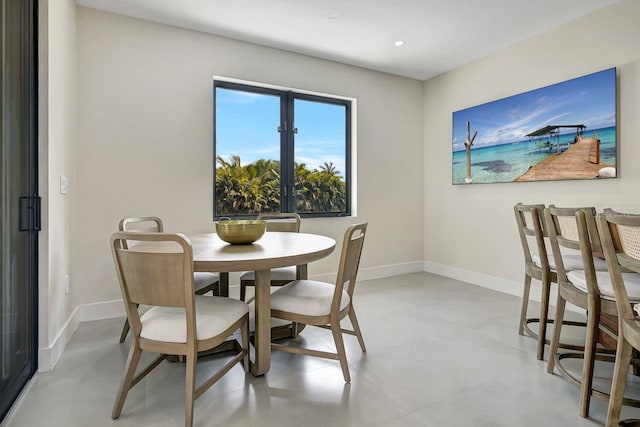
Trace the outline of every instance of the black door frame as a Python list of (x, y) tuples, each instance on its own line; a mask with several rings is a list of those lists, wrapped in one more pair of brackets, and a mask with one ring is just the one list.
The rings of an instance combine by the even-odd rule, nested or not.
[[(20, 111), (27, 124), (22, 131), (29, 137), (24, 139), (29, 145), (28, 189), (28, 194), (21, 194), (18, 207), (20, 220), (18, 225), (20, 232), (28, 234), (29, 261), (28, 280), (28, 321), (29, 361), (5, 390), (3, 398), (0, 402), (0, 422), (4, 419), (24, 387), (38, 369), (38, 233), (40, 229), (40, 199), (38, 195), (38, 86), (37, 82), (38, 74), (38, 26), (38, 9), (37, 0), (0, 0), (2, 8), (14, 11), (14, 8), (5, 8), (5, 4), (10, 1), (20, 5), (17, 9), (16, 16), (5, 16), (4, 19), (19, 20), (19, 46), (15, 46), (19, 60), (26, 71), (26, 77), (10, 83), (20, 85), (20, 96), (28, 101), (28, 106)], [(7, 46), (7, 40), (2, 40), (3, 45)]]

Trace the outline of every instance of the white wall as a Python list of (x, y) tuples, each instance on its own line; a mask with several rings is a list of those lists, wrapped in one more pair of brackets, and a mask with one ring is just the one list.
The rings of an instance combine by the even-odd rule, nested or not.
[[(72, 281), (76, 287), (78, 305), (121, 299), (107, 240), (121, 218), (127, 216), (156, 215), (163, 218), (166, 230), (190, 233), (212, 230), (212, 181), (213, 177), (212, 116), (212, 76), (217, 75), (355, 98), (358, 102), (357, 146), (358, 218), (305, 219), (301, 230), (329, 235), (340, 240), (347, 225), (356, 221), (368, 221), (370, 226), (361, 267), (379, 274), (423, 267), (423, 95), (421, 82), (196, 32), (124, 17), (90, 9), (78, 8), (78, 100), (78, 142), (73, 235)], [(310, 266), (311, 275), (335, 272), (338, 259), (337, 250), (331, 257)], [(393, 264), (391, 269), (374, 269)]]
[[(640, 170), (637, 166), (640, 158), (640, 119), (639, 115), (640, 89), (640, 25), (640, 1), (624, 0), (602, 10), (425, 82), (424, 90), (425, 178), (425, 258), (428, 269), (517, 294), (521, 292), (523, 272), (523, 259), (512, 208), (516, 202), (555, 204), (559, 206), (593, 205), (599, 208), (609, 207), (630, 211), (640, 211)], [(451, 146), (452, 112), (611, 67), (618, 67), (618, 111), (619, 179), (522, 183), (451, 185)]]
[(71, 273), (71, 238), (72, 196), (59, 194), (60, 176), (66, 176), (70, 182), (71, 194), (74, 190), (75, 178), (74, 160), (76, 115), (75, 105), (76, 99), (76, 48), (75, 44), (76, 6), (74, 0), (39, 0), (39, 11), (39, 187), (42, 200), (42, 228), (39, 243), (39, 369), (45, 371), (52, 368), (78, 323), (72, 317), (77, 305), (72, 287), (70, 294), (65, 294), (64, 276)]

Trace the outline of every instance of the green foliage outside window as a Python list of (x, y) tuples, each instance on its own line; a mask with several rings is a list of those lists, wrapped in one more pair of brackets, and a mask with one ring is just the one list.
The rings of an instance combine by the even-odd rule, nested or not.
[[(260, 159), (250, 164), (242, 165), (239, 156), (233, 156), (227, 161), (218, 156), (215, 181), (216, 212), (217, 216), (256, 214), (260, 212), (280, 212), (280, 163), (274, 160)], [(343, 212), (346, 208), (346, 183), (335, 166), (330, 162), (310, 171), (304, 163), (295, 163), (295, 209), (297, 213), (332, 212)]]

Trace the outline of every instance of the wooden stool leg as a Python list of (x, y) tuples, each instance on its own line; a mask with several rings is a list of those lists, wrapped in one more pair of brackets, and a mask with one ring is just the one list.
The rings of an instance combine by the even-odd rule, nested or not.
[(520, 319), (519, 326), (519, 332), (518, 330), (519, 335), (524, 335), (524, 326), (526, 321), (526, 317), (529, 299), (530, 292), (531, 278), (530, 276), (525, 274), (523, 295), (522, 299), (522, 303)]
[(579, 415), (584, 418), (588, 417), (589, 411), (595, 362), (596, 349), (596, 345), (598, 341), (599, 323), (600, 314), (597, 307), (592, 307), (587, 313), (587, 333), (585, 343), (584, 361), (582, 377)]
[(542, 291), (539, 324), (539, 330), (537, 354), (537, 360), (543, 360), (544, 354), (544, 350), (546, 338), (547, 322), (550, 293), (551, 282), (548, 277), (543, 274), (542, 287)]
[(555, 364), (555, 359), (559, 345), (560, 338), (566, 304), (566, 300), (558, 293), (557, 301), (556, 306), (556, 311), (554, 325), (553, 336), (551, 342), (550, 349), (549, 358), (547, 366), (547, 373), (552, 374), (554, 370)]
[(607, 415), (606, 427), (617, 427), (620, 415), (624, 393), (626, 386), (626, 381), (631, 358), (632, 346), (621, 336), (618, 340), (611, 392), (608, 408)]
[[(633, 375), (636, 376), (640, 376), (640, 366), (636, 365), (632, 365), (631, 367)], [(632, 358), (635, 359), (640, 359), (640, 352), (636, 349), (634, 348), (632, 352)]]

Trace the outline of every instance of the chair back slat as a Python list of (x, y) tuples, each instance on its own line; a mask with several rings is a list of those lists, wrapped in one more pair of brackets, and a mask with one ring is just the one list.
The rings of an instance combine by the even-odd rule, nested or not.
[(599, 296), (599, 290), (595, 273), (593, 258), (594, 254), (598, 254), (602, 251), (595, 223), (595, 207), (558, 208), (552, 205), (545, 209), (545, 221), (549, 235), (549, 240), (555, 263), (559, 282), (567, 282), (566, 269), (564, 265), (562, 248), (580, 251), (583, 263), (588, 292)]
[(149, 216), (151, 217), (138, 217), (140, 218), (131, 217), (125, 218), (120, 221), (119, 226), (119, 231), (131, 231), (147, 233), (162, 232), (164, 231), (162, 220), (158, 217)]
[(538, 204), (526, 205), (519, 203), (514, 206), (514, 211), (526, 265), (533, 265), (532, 256), (534, 252), (531, 247), (527, 236), (531, 236), (535, 238), (536, 249), (538, 254), (541, 259), (542, 269), (547, 271), (549, 268), (546, 247), (544, 243), (544, 238), (547, 234), (544, 222), (541, 217), (545, 208), (544, 204)]
[(344, 288), (344, 284), (348, 282), (347, 292), (351, 297), (353, 294), (358, 270), (367, 227), (367, 223), (351, 225), (345, 232), (342, 249), (336, 284), (336, 292), (334, 296), (334, 304), (341, 297), (341, 293)]
[(300, 229), (301, 219), (299, 215), (295, 213), (260, 213), (257, 217), (258, 220), (266, 220), (266, 230), (276, 232), (299, 232)]
[[(193, 272), (192, 251), (190, 243), (185, 236), (179, 235), (158, 233), (119, 232), (112, 235), (113, 252), (124, 297), (128, 303), (170, 307), (185, 307), (193, 303)], [(139, 243), (129, 248), (126, 247), (126, 241), (134, 237)]]
[[(131, 217), (123, 218), (119, 223), (119, 231), (125, 231), (143, 233), (162, 233), (164, 229), (162, 221), (159, 217), (150, 216), (148, 217)], [(140, 242), (134, 240), (125, 241), (125, 247), (132, 246)]]
[[(577, 211), (575, 215), (578, 228), (580, 247), (584, 269), (586, 284), (587, 282), (587, 290), (589, 294), (600, 297), (600, 294), (594, 262), (594, 253), (602, 254), (602, 249), (597, 232), (595, 236), (589, 230), (588, 224), (595, 223), (594, 210), (588, 209), (582, 209)], [(597, 239), (597, 243), (593, 243), (593, 239)]]
[(185, 307), (185, 300), (183, 279), (184, 275), (182, 261), (183, 254), (136, 252), (135, 247), (131, 250), (118, 249), (118, 258), (128, 290), (130, 300), (132, 303), (156, 306), (175, 307)]

